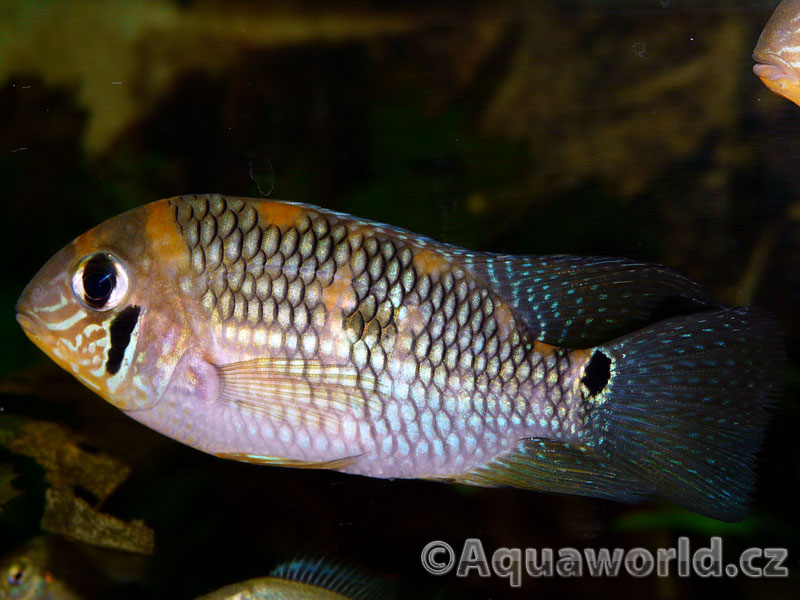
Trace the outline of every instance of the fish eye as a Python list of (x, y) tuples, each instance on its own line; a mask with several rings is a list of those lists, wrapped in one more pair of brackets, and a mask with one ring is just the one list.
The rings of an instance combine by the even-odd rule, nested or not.
[(22, 584), (26, 580), (27, 571), (23, 565), (19, 564), (12, 564), (8, 570), (7, 577), (8, 583), (14, 586)]
[(118, 306), (124, 297), (128, 287), (128, 278), (125, 269), (120, 261), (109, 253), (102, 252), (89, 255), (83, 258), (77, 263), (72, 278), (72, 286), (74, 294), (84, 305), (93, 310), (100, 311), (110, 310)]

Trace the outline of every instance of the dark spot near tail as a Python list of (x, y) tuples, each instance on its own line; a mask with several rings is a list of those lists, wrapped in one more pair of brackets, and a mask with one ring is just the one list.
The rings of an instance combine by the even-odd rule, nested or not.
[(115, 374), (119, 371), (124, 354), (127, 347), (130, 342), (130, 336), (137, 323), (140, 312), (140, 307), (132, 305), (127, 307), (116, 316), (112, 322), (110, 328), (110, 345), (106, 365), (106, 372), (111, 375)]
[(593, 397), (602, 392), (610, 380), (611, 374), (611, 359), (600, 351), (598, 350), (593, 353), (585, 369), (583, 377), (581, 381), (589, 393), (589, 397)]

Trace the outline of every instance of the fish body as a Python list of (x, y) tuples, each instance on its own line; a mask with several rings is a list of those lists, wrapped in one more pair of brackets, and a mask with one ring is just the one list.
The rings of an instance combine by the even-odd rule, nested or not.
[(753, 51), (753, 57), (758, 63), (752, 69), (769, 90), (800, 105), (800, 0), (783, 0), (778, 6), (765, 26)]
[(300, 559), (279, 566), (267, 577), (256, 578), (224, 587), (201, 597), (195, 600), (388, 600), (396, 595), (392, 582), (365, 574), (352, 567), (328, 564), (324, 561)]
[(511, 256), (471, 252), (392, 227), (303, 204), (194, 194), (158, 201), (117, 216), (76, 239), (48, 261), (19, 297), (17, 318), (32, 341), (90, 388), (140, 422), (176, 440), (220, 457), (264, 464), (324, 468), (376, 477), (439, 479), (483, 486), (504, 485), (632, 501), (656, 493), (704, 514), (730, 520), (742, 518), (754, 478), (752, 467), (784, 363), (780, 331), (770, 315), (757, 308), (724, 309), (696, 284), (663, 266), (611, 258)]

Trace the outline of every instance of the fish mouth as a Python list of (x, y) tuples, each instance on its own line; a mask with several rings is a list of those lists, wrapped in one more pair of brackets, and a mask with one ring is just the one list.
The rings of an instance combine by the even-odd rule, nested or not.
[(41, 321), (35, 313), (17, 308), (16, 319), (19, 324), (28, 338), (38, 346), (41, 347), (44, 342), (41, 335), (43, 325)]
[(783, 58), (776, 54), (769, 52), (754, 52), (752, 55), (752, 59), (757, 63), (764, 65), (771, 65), (781, 67), (787, 69), (791, 69), (791, 66)]
[(36, 319), (34, 316), (18, 311), (16, 314), (16, 319), (22, 328), (27, 334), (32, 333), (36, 325)]
[(18, 309), (16, 315), (16, 319), (25, 334), (31, 342), (59, 366), (65, 370), (70, 371), (70, 365), (59, 353), (57, 349), (59, 345), (58, 339), (53, 337), (47, 330), (47, 328), (39, 317), (33, 312)]
[(755, 75), (763, 79), (771, 80), (786, 79), (800, 83), (800, 79), (794, 67), (777, 54), (766, 52), (756, 52), (751, 55), (757, 64), (753, 66), (753, 71)]
[(54, 340), (45, 335), (46, 328), (40, 318), (33, 312), (18, 309), (16, 315), (16, 319), (25, 334), (36, 346), (60, 365), (64, 362), (53, 354)]

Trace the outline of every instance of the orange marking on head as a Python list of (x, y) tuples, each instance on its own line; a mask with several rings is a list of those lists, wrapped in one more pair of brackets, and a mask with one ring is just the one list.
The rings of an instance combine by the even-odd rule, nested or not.
[(419, 273), (425, 275), (436, 276), (449, 269), (452, 265), (447, 259), (440, 254), (436, 252), (425, 249), (419, 251), (414, 255), (413, 262)]
[(98, 228), (94, 228), (76, 238), (72, 243), (73, 244), (75, 253), (74, 258), (79, 258), (97, 251), (103, 244), (103, 236), (98, 234)]
[(146, 217), (145, 232), (154, 257), (172, 264), (182, 259), (189, 261), (189, 251), (186, 243), (182, 236), (175, 218), (174, 209), (170, 208), (168, 199), (164, 199), (150, 204), (144, 207)]
[(304, 212), (304, 208), (290, 204), (277, 201), (265, 201), (254, 204), (261, 218), (267, 226), (273, 224), (282, 229), (290, 227), (295, 224), (300, 215)]

